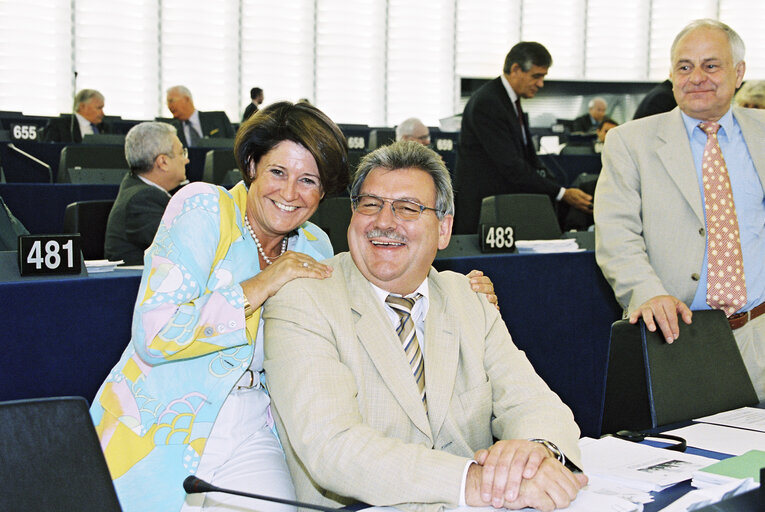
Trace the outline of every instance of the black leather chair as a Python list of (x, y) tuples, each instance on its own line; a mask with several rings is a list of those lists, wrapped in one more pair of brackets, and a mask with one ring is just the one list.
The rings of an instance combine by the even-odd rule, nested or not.
[(241, 178), (241, 174), (238, 168), (234, 154), (231, 149), (213, 149), (206, 152), (205, 157), (203, 175), (202, 181), (218, 185), (231, 186), (237, 183)]
[(369, 149), (374, 150), (382, 146), (388, 145), (396, 141), (395, 129), (391, 128), (372, 128), (369, 133)]
[(333, 197), (324, 199), (319, 205), (318, 209), (309, 220), (324, 230), (328, 235), (332, 244), (335, 254), (342, 252), (348, 251), (347, 232), (350, 221), (352, 215), (351, 204), (349, 197)]
[(482, 200), (479, 224), (497, 224), (514, 226), (515, 240), (534, 240), (559, 239), (562, 234), (550, 199), (547, 195), (535, 194), (503, 194), (486, 197)]
[[(82, 183), (87, 181), (86, 177), (79, 177), (86, 169), (120, 169), (128, 172), (128, 166), (124, 153), (124, 148), (118, 145), (102, 146), (84, 144), (86, 145), (71, 145), (63, 148), (60, 155), (57, 180), (60, 184), (73, 182), (70, 170), (78, 168), (82, 171), (78, 173), (77, 182)], [(94, 182), (103, 183), (104, 178), (100, 177)]]
[(91, 200), (71, 203), (66, 207), (64, 218), (64, 233), (81, 233), (81, 249), (85, 260), (93, 260), (104, 259), (104, 251), (105, 233), (109, 214), (115, 200)]
[(624, 430), (644, 430), (689, 420), (740, 407), (756, 405), (758, 400), (725, 314), (719, 310), (693, 311), (693, 320), (690, 326), (681, 321), (679, 339), (668, 345), (659, 331), (649, 332), (642, 321), (634, 325), (625, 320), (619, 320), (612, 325), (604, 391), (601, 428), (603, 434)]
[(0, 494), (0, 510), (13, 511), (44, 510), (77, 511), (94, 510), (105, 512), (119, 512), (121, 508), (88, 409), (87, 401), (80, 397), (58, 397), (4, 402), (0, 404), (0, 478), (5, 488)]

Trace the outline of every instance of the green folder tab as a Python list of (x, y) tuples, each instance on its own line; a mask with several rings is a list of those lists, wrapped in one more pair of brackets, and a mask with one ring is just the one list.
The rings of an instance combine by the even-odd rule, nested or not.
[(760, 469), (765, 467), (765, 451), (757, 450), (751, 450), (743, 454), (722, 460), (707, 467), (700, 470), (704, 472), (736, 478), (753, 478), (756, 482), (760, 482)]

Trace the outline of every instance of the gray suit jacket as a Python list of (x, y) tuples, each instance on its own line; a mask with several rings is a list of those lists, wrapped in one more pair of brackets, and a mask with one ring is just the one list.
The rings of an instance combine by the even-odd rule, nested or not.
[(128, 265), (142, 265), (145, 250), (151, 245), (170, 197), (160, 189), (144, 182), (130, 172), (123, 179), (116, 199), (108, 218), (106, 230), (104, 251), (105, 257), (113, 261), (122, 260)]
[[(623, 307), (631, 312), (653, 296), (669, 294), (690, 305), (697, 289), (706, 243), (703, 203), (689, 142), (679, 108), (670, 112), (632, 121), (609, 131), (602, 156), (603, 168), (596, 189), (594, 204), (597, 261)], [(765, 184), (765, 111), (733, 107), (733, 114), (740, 127), (761, 182)]]
[(463, 469), (476, 450), (491, 446), (494, 437), (501, 439), (549, 438), (578, 464), (578, 429), (570, 411), (536, 374), (524, 354), (515, 347), (498, 312), (482, 297), (471, 291), (466, 276), (431, 269), (429, 278), (430, 303), (425, 325), (425, 373), (428, 415), (424, 409), (408, 362), (385, 310), (347, 252), (326, 261), (335, 270), (328, 280), (300, 279), (288, 283), (264, 305), (266, 373), (275, 418), (299, 499), (331, 505), (344, 504), (357, 500), (376, 505), (393, 505), (409, 509), (428, 510), (458, 506)]

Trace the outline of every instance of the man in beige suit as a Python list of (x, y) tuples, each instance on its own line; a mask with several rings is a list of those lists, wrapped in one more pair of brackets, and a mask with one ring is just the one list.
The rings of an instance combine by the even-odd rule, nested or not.
[[(360, 163), (352, 190), (353, 214), (348, 233), (350, 251), (325, 261), (334, 271), (326, 281), (296, 280), (282, 288), (264, 307), (266, 372), (275, 417), (299, 499), (337, 506), (359, 501), (414, 510), (433, 510), (461, 505), (535, 506), (544, 511), (567, 506), (587, 479), (583, 474), (573, 474), (563, 463), (579, 464), (578, 430), (570, 411), (536, 374), (523, 353), (516, 348), (496, 308), (470, 289), (467, 278), (451, 272), (438, 272), (431, 266), (438, 249), (449, 244), (454, 209), (449, 174), (438, 154), (416, 142), (404, 141), (375, 150)], [(402, 315), (385, 303), (389, 295), (416, 299), (410, 315)], [(403, 340), (410, 324), (414, 324), (414, 349)], [(417, 363), (424, 353), (424, 369)]]
[[(714, 140), (722, 153), (732, 192), (731, 221), (737, 220), (746, 292), (738, 304), (726, 309), (733, 331), (751, 378), (761, 400), (765, 400), (765, 316), (760, 316), (765, 310), (765, 200), (762, 185), (765, 181), (765, 112), (731, 106), (731, 100), (744, 75), (744, 45), (739, 36), (728, 26), (714, 20), (696, 20), (681, 31), (671, 47), (671, 77), (678, 109), (627, 123), (610, 131), (603, 151), (603, 168), (595, 194), (596, 258), (633, 324), (642, 317), (650, 331), (660, 329), (669, 344), (678, 339), (678, 314), (686, 324), (692, 321), (691, 310), (709, 309), (708, 287), (710, 262), (707, 249), (710, 228), (705, 208), (713, 205), (701, 190), (707, 166), (706, 149)], [(707, 135), (703, 129), (710, 123), (719, 126), (716, 135)], [(725, 273), (722, 285), (733, 282)]]

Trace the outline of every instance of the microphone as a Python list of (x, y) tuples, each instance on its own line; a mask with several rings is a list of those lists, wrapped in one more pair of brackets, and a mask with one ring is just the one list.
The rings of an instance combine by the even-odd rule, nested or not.
[[(74, 132), (75, 114), (76, 106), (74, 102), (73, 103), (72, 110), (72, 114), (70, 122), (70, 135), (72, 142), (76, 142), (74, 139)], [(77, 90), (76, 85), (78, 73), (76, 70), (73, 70), (73, 87), (76, 96)]]
[(50, 183), (53, 183), (52, 171), (50, 165), (49, 165), (41, 160), (15, 146), (13, 143), (8, 143), (7, 147), (23, 156), (28, 159), (43, 167), (47, 170), (48, 177)]
[(328, 512), (337, 512), (345, 509), (341, 508), (334, 508), (303, 502), (281, 498), (250, 493), (222, 488), (213, 485), (193, 475), (189, 475), (183, 482), (183, 487), (187, 494), (203, 493), (210, 492), (219, 492), (284, 504), (302, 508), (308, 508)]

